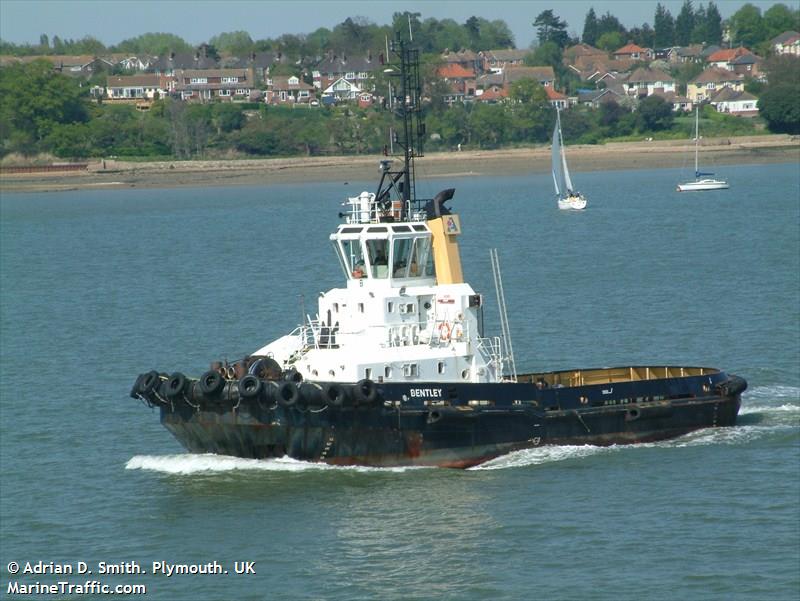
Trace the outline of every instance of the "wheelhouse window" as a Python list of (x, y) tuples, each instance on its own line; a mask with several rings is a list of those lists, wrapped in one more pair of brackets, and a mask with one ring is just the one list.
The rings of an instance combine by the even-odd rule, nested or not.
[(392, 274), (394, 278), (406, 278), (431, 277), (435, 275), (432, 258), (431, 245), (431, 238), (427, 237), (399, 238), (394, 240), (392, 251)]
[(388, 259), (388, 241), (385, 239), (368, 239), (366, 243), (367, 250), (372, 276), (376, 278), (387, 278), (389, 274)]
[(357, 279), (367, 276), (366, 265), (362, 248), (359, 239), (345, 239), (340, 241), (339, 246), (339, 255), (346, 273), (350, 278)]

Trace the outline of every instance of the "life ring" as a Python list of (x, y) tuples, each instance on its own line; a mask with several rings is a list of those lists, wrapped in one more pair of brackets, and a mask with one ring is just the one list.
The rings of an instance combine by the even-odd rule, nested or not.
[(451, 336), (451, 327), (447, 321), (440, 323), (439, 330), (439, 336), (440, 340), (445, 341), (449, 341)]

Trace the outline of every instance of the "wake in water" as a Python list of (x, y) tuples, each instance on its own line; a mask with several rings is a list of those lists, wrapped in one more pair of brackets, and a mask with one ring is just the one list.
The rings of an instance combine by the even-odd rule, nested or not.
[[(569, 460), (582, 459), (598, 455), (645, 448), (673, 448), (725, 444), (731, 445), (746, 444), (774, 434), (780, 434), (800, 429), (800, 388), (788, 386), (762, 386), (750, 389), (743, 396), (739, 426), (728, 428), (710, 428), (691, 433), (677, 439), (653, 443), (604, 447), (590, 446), (546, 446), (511, 453), (469, 469), (474, 470), (494, 470), (545, 464)], [(377, 468), (358, 466), (338, 466), (300, 461), (287, 457), (265, 460), (247, 459), (209, 454), (179, 454), (162, 456), (139, 455), (131, 458), (126, 465), (126, 469), (141, 470), (183, 475), (222, 473), (236, 471), (295, 472), (344, 470), (352, 472), (405, 472), (410, 470), (431, 469), (415, 467)]]
[(222, 473), (237, 471), (294, 472), (317, 471), (332, 471), (343, 470), (357, 472), (402, 472), (414, 469), (425, 469), (416, 467), (377, 468), (362, 466), (334, 466), (322, 463), (305, 462), (287, 457), (272, 459), (249, 459), (212, 454), (178, 454), (161, 456), (138, 455), (131, 458), (124, 468), (131, 470), (141, 470), (182, 475)]

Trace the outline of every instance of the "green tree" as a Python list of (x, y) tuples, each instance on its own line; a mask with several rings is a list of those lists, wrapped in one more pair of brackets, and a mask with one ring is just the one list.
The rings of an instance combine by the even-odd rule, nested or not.
[(533, 27), (537, 29), (537, 37), (540, 45), (550, 41), (562, 48), (566, 45), (569, 39), (566, 29), (566, 22), (555, 16), (552, 10), (548, 9), (540, 13), (533, 23)]
[(691, 42), (694, 44), (701, 43), (705, 43), (708, 38), (708, 31), (707, 33), (708, 23), (705, 6), (701, 5), (694, 11), (694, 24), (691, 35)]
[(2, 152), (16, 151), (25, 154), (34, 154), (40, 150), (40, 145), (57, 125), (86, 122), (88, 118), (85, 97), (86, 90), (81, 88), (77, 80), (54, 72), (50, 62), (40, 59), (27, 64), (16, 64), (0, 69), (0, 121), (4, 129)]
[(468, 120), (471, 140), (481, 148), (497, 148), (505, 137), (509, 125), (504, 104), (492, 104), (478, 103), (473, 107)]
[(167, 33), (148, 32), (135, 37), (124, 40), (118, 44), (113, 48), (118, 52), (125, 52), (133, 54), (145, 54), (158, 56), (162, 56), (171, 52), (187, 52), (191, 51), (191, 46), (184, 40), (175, 34)]
[(800, 98), (800, 81), (795, 80), (794, 82), (783, 82), (777, 85), (769, 85), (758, 100), (759, 115), (766, 120), (769, 130), (776, 133), (800, 134), (800, 104), (797, 99)]
[(656, 95), (651, 95), (641, 101), (638, 107), (639, 124), (642, 131), (659, 131), (669, 129), (672, 125), (674, 117), (671, 104), (666, 101), (661, 97)]
[(656, 48), (664, 48), (674, 46), (674, 21), (669, 11), (660, 3), (657, 3), (654, 19), (654, 44)]
[(624, 43), (624, 39), (621, 33), (614, 31), (602, 33), (597, 42), (597, 47), (608, 52), (612, 52), (622, 47)]
[(800, 12), (800, 9), (793, 11), (784, 4), (780, 3), (772, 6), (764, 12), (763, 19), (764, 35), (766, 40), (772, 39), (785, 31), (794, 29), (797, 25), (797, 16)]
[(524, 61), (526, 65), (533, 66), (551, 66), (555, 69), (561, 67), (563, 55), (562, 50), (554, 41), (548, 41), (537, 47), (533, 52), (526, 55)]
[(581, 38), (583, 43), (593, 46), (595, 46), (598, 38), (598, 30), (599, 24), (594, 9), (590, 8), (586, 16), (582, 36)]
[(695, 16), (691, 0), (684, 0), (681, 10), (675, 21), (675, 44), (682, 46), (688, 45), (692, 40), (692, 34), (695, 24)]
[(618, 19), (609, 12), (607, 12), (598, 20), (598, 34), (601, 36), (606, 33), (616, 32), (620, 34), (620, 38), (625, 40), (627, 36), (627, 32), (625, 28)]
[(254, 44), (252, 39), (248, 32), (239, 30), (241, 31), (225, 32), (214, 36), (209, 40), (209, 44), (214, 46), (219, 51), (225, 54), (236, 56), (242, 56), (251, 52), (253, 48)]
[(760, 9), (749, 3), (747, 3), (740, 8), (730, 19), (730, 23), (732, 30), (732, 37), (734, 45), (741, 45), (747, 47), (753, 47), (765, 39), (765, 32), (763, 20)]
[(716, 45), (720, 45), (722, 42), (722, 19), (718, 9), (714, 2), (710, 1), (706, 9), (706, 39), (704, 40), (707, 44)]

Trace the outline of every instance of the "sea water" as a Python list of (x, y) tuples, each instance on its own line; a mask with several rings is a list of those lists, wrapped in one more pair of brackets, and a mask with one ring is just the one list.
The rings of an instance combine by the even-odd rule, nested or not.
[[(319, 292), (342, 284), (343, 274), (328, 242), (344, 197), (375, 188), (373, 181), (221, 188), (135, 189), (3, 195), (0, 204), (0, 586), (90, 582), (146, 586), (148, 599), (331, 599), (797, 600), (800, 595), (800, 170), (792, 164), (726, 166), (729, 191), (676, 193), (680, 170), (614, 171), (575, 174), (590, 206), (582, 213), (558, 211), (548, 176), (426, 178), (421, 172), (417, 193), (431, 196), (444, 187), (458, 188), (450, 207), (461, 215), (464, 277), (485, 295), (487, 332), (500, 332), (488, 249), (499, 252), (517, 367), (521, 371), (645, 364), (713, 365), (749, 380), (737, 427), (703, 430), (672, 441), (628, 447), (548, 447), (514, 453), (470, 470), (340, 468), (282, 459), (262, 461), (186, 453), (158, 421), (158, 413), (127, 396), (137, 374), (154, 368), (199, 376), (213, 360), (236, 360), (313, 316)], [(73, 575), (22, 574), (27, 562), (71, 566)], [(229, 573), (165, 575), (159, 566), (184, 566), (187, 571), (214, 564)], [(120, 566), (121, 574), (102, 574), (108, 563)]]

